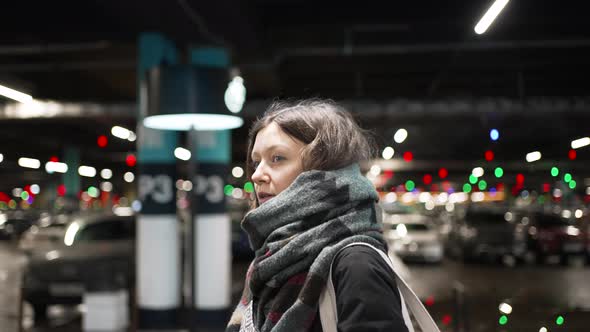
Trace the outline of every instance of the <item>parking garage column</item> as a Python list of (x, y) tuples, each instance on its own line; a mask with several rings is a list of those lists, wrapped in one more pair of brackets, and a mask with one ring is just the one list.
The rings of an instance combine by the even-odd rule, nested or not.
[[(194, 188), (198, 202), (198, 208), (193, 219), (195, 230), (194, 238), (195, 276), (196, 300), (194, 304), (196, 311), (194, 318), (199, 326), (224, 326), (228, 319), (231, 299), (231, 227), (230, 218), (225, 205), (224, 184), (228, 172), (231, 155), (231, 134), (229, 130), (220, 131), (199, 131), (194, 142), (190, 145), (196, 148), (198, 163), (197, 173), (193, 182), (197, 184)], [(227, 53), (224, 49), (216, 48), (193, 48), (189, 54), (191, 64), (204, 67), (225, 68), (229, 67), (229, 58)]]
[(176, 197), (175, 193), (176, 165), (173, 151), (177, 144), (178, 133), (171, 131), (161, 131), (147, 128), (142, 125), (143, 108), (147, 107), (147, 91), (146, 74), (149, 69), (164, 64), (176, 64), (178, 56), (173, 43), (157, 33), (143, 33), (139, 39), (138, 81), (139, 85), (138, 99), (139, 111), (137, 130), (138, 134), (138, 150), (139, 172), (138, 191), (142, 206), (141, 213), (138, 217), (137, 231), (136, 276), (137, 283), (138, 323), (140, 329), (168, 329), (177, 327), (181, 300), (180, 295), (180, 253), (178, 237), (179, 229), (176, 213)]
[(81, 183), (80, 176), (78, 172), (78, 169), (80, 165), (80, 153), (79, 149), (75, 147), (70, 146), (64, 148), (64, 162), (68, 165), (69, 171), (63, 174), (63, 181), (65, 189), (65, 196), (66, 198), (65, 205), (66, 210), (77, 210), (79, 201), (77, 196), (79, 191), (81, 187)]

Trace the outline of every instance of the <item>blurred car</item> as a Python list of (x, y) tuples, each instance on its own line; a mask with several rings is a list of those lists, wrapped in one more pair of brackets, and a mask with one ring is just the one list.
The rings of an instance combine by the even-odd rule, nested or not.
[(36, 248), (31, 251), (29, 262), (24, 274), (23, 283), (23, 298), (32, 305), (36, 319), (45, 319), (47, 306), (53, 304), (78, 304), (82, 302), (82, 295), (89, 284), (101, 283), (105, 279), (114, 280), (132, 290), (135, 277), (135, 217), (131, 216), (101, 215), (74, 217), (68, 224), (59, 244), (50, 247)]
[(537, 212), (530, 215), (530, 227), (528, 231), (528, 239), (527, 243), (528, 247), (536, 256), (538, 262), (544, 262), (548, 256), (559, 256), (562, 263), (566, 263), (570, 256), (582, 256), (586, 253), (587, 228), (577, 225), (574, 221), (559, 214), (542, 212)]
[(515, 212), (507, 211), (502, 208), (486, 208), (469, 208), (466, 212), (464, 217), (456, 222), (449, 234), (447, 247), (450, 252), (451, 256), (468, 261), (484, 258), (493, 260), (500, 259), (512, 262), (523, 259), (526, 252), (526, 225), (522, 221), (522, 216)]
[(31, 217), (17, 211), (17, 212), (5, 214), (0, 212), (0, 240), (18, 240), (24, 232), (32, 226), (34, 222)]
[(438, 233), (429, 217), (413, 213), (408, 214), (386, 214), (383, 220), (384, 230), (385, 236), (392, 251), (404, 261), (417, 261), (433, 263), (437, 263), (441, 261), (443, 257), (443, 246)]
[(27, 253), (29, 253), (33, 250), (39, 250), (46, 248), (58, 246), (63, 243), (63, 239), (70, 216), (63, 214), (52, 215), (44, 213), (36, 223), (23, 233), (18, 243), (18, 248)]
[(34, 250), (45, 249), (62, 245), (66, 229), (66, 224), (53, 223), (46, 225), (34, 225), (26, 231), (24, 232), (19, 241), (18, 247), (25, 252), (29, 253)]

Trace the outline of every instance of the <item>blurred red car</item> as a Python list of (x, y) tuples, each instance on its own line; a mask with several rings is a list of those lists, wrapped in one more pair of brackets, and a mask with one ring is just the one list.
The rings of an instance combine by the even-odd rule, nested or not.
[(529, 236), (528, 245), (529, 250), (536, 254), (537, 260), (541, 262), (550, 256), (559, 256), (562, 263), (566, 263), (570, 256), (582, 256), (586, 254), (588, 247), (588, 238), (587, 229), (574, 219), (566, 218), (558, 214), (544, 213), (535, 213), (530, 216), (530, 226), (528, 232)]

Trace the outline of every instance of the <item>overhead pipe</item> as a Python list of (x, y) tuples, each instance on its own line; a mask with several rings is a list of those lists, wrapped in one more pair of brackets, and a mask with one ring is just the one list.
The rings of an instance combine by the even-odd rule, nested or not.
[(78, 43), (66, 43), (44, 44), (15, 45), (7, 46), (0, 46), (0, 56), (25, 55), (56, 53), (81, 52), (101, 50), (112, 46), (111, 42), (107, 41), (96, 41), (98, 42)]
[(567, 48), (590, 47), (590, 39), (576, 39), (574, 40), (541, 40), (505, 41), (496, 41), (465, 43), (429, 43), (413, 45), (396, 44), (367, 46), (361, 46), (345, 45), (342, 47), (315, 47), (289, 48), (281, 49), (278, 53), (278, 57), (301, 56), (320, 56), (369, 55), (407, 54), (458, 51), (474, 51), (497, 50), (519, 49), (532, 48)]
[(106, 70), (119, 70), (136, 69), (136, 60), (112, 60), (102, 61), (78, 61), (46, 63), (24, 63), (5, 65), (0, 65), (0, 72), (5, 73), (15, 73), (38, 72), (67, 71), (74, 71), (95, 69)]

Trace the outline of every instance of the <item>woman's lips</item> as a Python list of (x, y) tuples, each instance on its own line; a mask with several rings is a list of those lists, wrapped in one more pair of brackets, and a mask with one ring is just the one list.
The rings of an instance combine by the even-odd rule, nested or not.
[(259, 204), (262, 204), (267, 201), (273, 198), (274, 196), (274, 195), (263, 193), (265, 194), (260, 194), (258, 197)]

